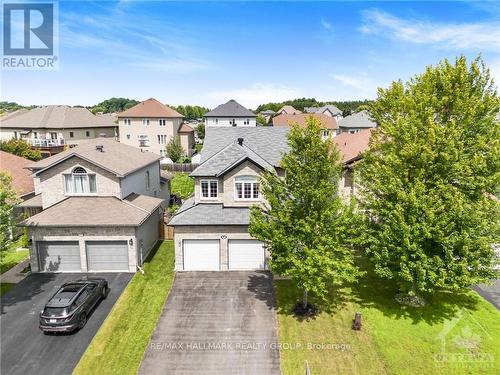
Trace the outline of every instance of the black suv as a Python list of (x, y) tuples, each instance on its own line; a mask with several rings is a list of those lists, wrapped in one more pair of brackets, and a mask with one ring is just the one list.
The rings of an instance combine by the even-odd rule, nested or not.
[(102, 299), (106, 298), (108, 291), (108, 284), (105, 279), (97, 278), (84, 280), (78, 280), (74, 282), (63, 284), (57, 292), (51, 298), (40, 313), (39, 328), (44, 332), (68, 332), (83, 328), (86, 323), (89, 314), (97, 303)]

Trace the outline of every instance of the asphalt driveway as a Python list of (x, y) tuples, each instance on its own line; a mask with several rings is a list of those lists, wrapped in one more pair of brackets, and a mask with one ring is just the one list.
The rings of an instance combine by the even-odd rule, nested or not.
[[(10, 375), (19, 374), (35, 374), (39, 375), (70, 374), (76, 365), (117, 299), (123, 291), (132, 277), (132, 273), (78, 274), (61, 273), (63, 274), (32, 274), (11, 289), (1, 300), (0, 328), (1, 336), (1, 373)], [(38, 329), (38, 314), (48, 300), (61, 284), (87, 276), (105, 277), (108, 281), (110, 289), (108, 297), (96, 306), (83, 329), (72, 334), (45, 335)]]
[(279, 353), (277, 346), (276, 318), (271, 275), (266, 272), (188, 272), (178, 273), (143, 359), (139, 373), (148, 375), (161, 374), (259, 374), (280, 374)]
[(492, 304), (498, 309), (500, 310), (500, 279), (496, 279), (492, 285), (481, 284), (477, 285), (472, 288), (477, 292), (484, 298)]

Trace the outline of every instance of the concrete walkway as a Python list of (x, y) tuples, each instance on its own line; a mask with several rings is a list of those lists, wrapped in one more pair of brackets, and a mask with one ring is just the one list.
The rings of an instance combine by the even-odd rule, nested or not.
[(9, 283), (16, 284), (18, 283), (25, 278), (28, 274), (28, 273), (21, 274), (22, 271), (29, 265), (30, 261), (29, 257), (9, 270), (1, 275), (0, 276), (0, 283)]
[(280, 374), (279, 353), (277, 346), (277, 326), (271, 275), (266, 272), (193, 272), (177, 273), (175, 281), (147, 349), (138, 374), (151, 375), (162, 374), (212, 374), (223, 375), (227, 374), (266, 375)]

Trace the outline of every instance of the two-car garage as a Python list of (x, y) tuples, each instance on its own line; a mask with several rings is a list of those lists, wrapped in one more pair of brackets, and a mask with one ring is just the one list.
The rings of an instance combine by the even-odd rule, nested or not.
[(188, 271), (212, 271), (225, 269), (232, 270), (256, 270), (265, 268), (265, 251), (263, 245), (260, 241), (249, 239), (228, 239), (223, 245), (221, 240), (211, 239), (183, 239), (182, 244), (183, 270)]
[[(38, 241), (37, 243), (39, 270), (42, 272), (82, 272), (82, 265), (80, 247), (78, 241)], [(85, 251), (87, 271), (91, 272), (114, 271), (129, 271), (129, 255), (127, 241), (85, 241)]]

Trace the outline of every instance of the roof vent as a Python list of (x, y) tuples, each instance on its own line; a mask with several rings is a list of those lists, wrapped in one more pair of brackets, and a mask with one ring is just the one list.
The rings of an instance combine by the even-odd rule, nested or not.
[(96, 150), (100, 152), (104, 152), (103, 145), (96, 145)]
[(242, 146), (244, 141), (244, 138), (238, 138), (237, 140), (239, 145)]

